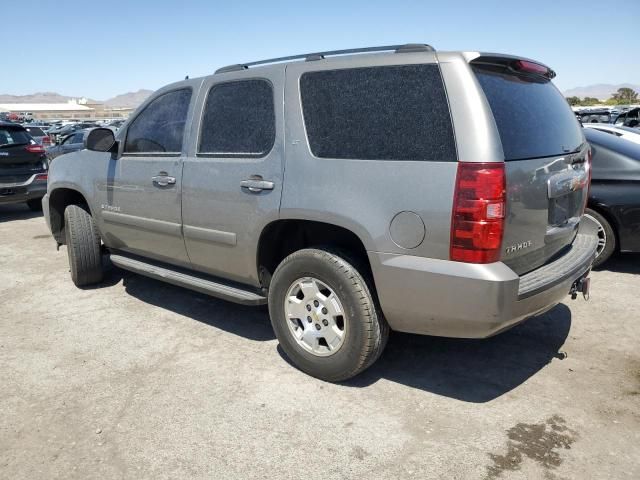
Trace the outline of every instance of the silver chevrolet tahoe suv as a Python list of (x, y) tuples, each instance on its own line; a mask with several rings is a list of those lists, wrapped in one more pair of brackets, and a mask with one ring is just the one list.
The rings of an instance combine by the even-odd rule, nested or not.
[(415, 44), (309, 54), (228, 66), (207, 77), (184, 80), (162, 88), (141, 105), (116, 135), (109, 129), (94, 129), (85, 140), (86, 150), (61, 156), (52, 164), (43, 208), (56, 242), (67, 245), (72, 280), (78, 287), (101, 282), (103, 252), (118, 267), (234, 302), (253, 305), (268, 304), (271, 322), (284, 353), (304, 372), (328, 381), (346, 380), (370, 366), (382, 353), (390, 330), (440, 336), (479, 338), (493, 335), (557, 305), (567, 294), (588, 293), (588, 276), (597, 244), (594, 226), (583, 216), (590, 180), (590, 149), (567, 102), (551, 82), (555, 73), (543, 64), (516, 56), (474, 52), (437, 52), (429, 45)]

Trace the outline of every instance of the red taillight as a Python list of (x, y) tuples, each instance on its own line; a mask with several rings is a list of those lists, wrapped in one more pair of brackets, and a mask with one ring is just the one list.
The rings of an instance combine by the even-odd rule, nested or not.
[(506, 206), (506, 187), (504, 163), (482, 163), (460, 162), (458, 166), (452, 216), (450, 247), (450, 260), (472, 263), (491, 263), (499, 260), (501, 252)]
[(48, 173), (40, 173), (42, 174), (37, 174), (35, 178), (36, 182), (38, 180), (44, 181), (48, 180)]
[(24, 149), (28, 152), (33, 153), (44, 154), (45, 150), (43, 146), (38, 144), (33, 144), (35, 145), (29, 145)]
[(51, 138), (48, 136), (44, 136), (42, 140), (42, 145), (51, 145)]

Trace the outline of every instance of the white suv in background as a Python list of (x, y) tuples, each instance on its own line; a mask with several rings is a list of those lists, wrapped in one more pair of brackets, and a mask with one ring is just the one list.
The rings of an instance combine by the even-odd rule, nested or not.
[(616, 126), (608, 124), (596, 123), (585, 123), (582, 127), (588, 128), (592, 128), (630, 141), (635, 143), (640, 144), (640, 129), (622, 126)]

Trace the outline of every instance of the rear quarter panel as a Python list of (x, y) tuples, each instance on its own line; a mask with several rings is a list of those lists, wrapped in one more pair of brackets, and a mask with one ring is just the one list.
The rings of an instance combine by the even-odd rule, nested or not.
[[(358, 235), (367, 250), (442, 259), (448, 259), (451, 213), (457, 167), (457, 162), (399, 161), (364, 160), (318, 158), (312, 154), (307, 140), (299, 89), (300, 75), (311, 71), (393, 65), (406, 65), (424, 63), (439, 63), (434, 52), (385, 55), (372, 55), (332, 59), (331, 63), (311, 62), (287, 65), (285, 97), (286, 145), (285, 185), (281, 205), (281, 218), (316, 220), (344, 227)], [(476, 161), (499, 161), (502, 153), (501, 146), (493, 134), (495, 127), (492, 116), (487, 114), (486, 100), (478, 94), (478, 86), (462, 57), (453, 55), (444, 57), (441, 63), (441, 72), (450, 104), (458, 157)], [(402, 211), (414, 212), (420, 216), (425, 227), (425, 238), (416, 248), (405, 248), (395, 243), (390, 233), (390, 225), (395, 216)]]

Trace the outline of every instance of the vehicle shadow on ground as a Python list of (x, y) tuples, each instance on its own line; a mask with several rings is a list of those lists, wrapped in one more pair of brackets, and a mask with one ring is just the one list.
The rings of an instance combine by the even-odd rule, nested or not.
[(122, 279), (125, 290), (128, 294), (146, 303), (160, 307), (230, 333), (256, 341), (266, 341), (275, 339), (267, 311), (262, 307), (249, 307), (235, 304), (149, 278), (122, 270), (109, 265), (105, 279), (101, 286), (115, 285)]
[(640, 274), (640, 254), (636, 253), (616, 253), (606, 262), (595, 270), (600, 271), (609, 271), (617, 273), (623, 273)]
[[(561, 360), (567, 356), (560, 351), (568, 335), (571, 324), (571, 312), (567, 306), (560, 304), (542, 316), (530, 320), (508, 331), (489, 339), (477, 340), (453, 339), (396, 333), (392, 332), (386, 349), (381, 358), (370, 368), (352, 380), (343, 383), (346, 387), (362, 388), (384, 379), (440, 395), (474, 403), (488, 402), (512, 390), (527, 380), (555, 359)], [(247, 307), (220, 300), (110, 266), (103, 285), (112, 285), (122, 280), (127, 293), (143, 302), (163, 308), (233, 334), (257, 341), (266, 341), (275, 339), (266, 308)], [(276, 350), (284, 360), (290, 362), (279, 346)]]
[(5, 222), (17, 220), (27, 220), (33, 218), (40, 217), (44, 216), (43, 215), (42, 211), (32, 211), (24, 204), (12, 204), (8, 205), (0, 205), (0, 223)]
[(391, 334), (387, 347), (381, 358), (367, 371), (345, 384), (354, 387), (366, 387), (382, 378), (440, 395), (468, 402), (481, 403), (490, 401), (512, 390), (523, 383), (555, 359), (561, 360), (567, 357), (560, 350), (568, 335), (571, 324), (571, 311), (567, 306), (560, 304), (542, 316), (531, 319), (508, 331), (488, 339), (471, 340), (434, 337), (395, 333)]

